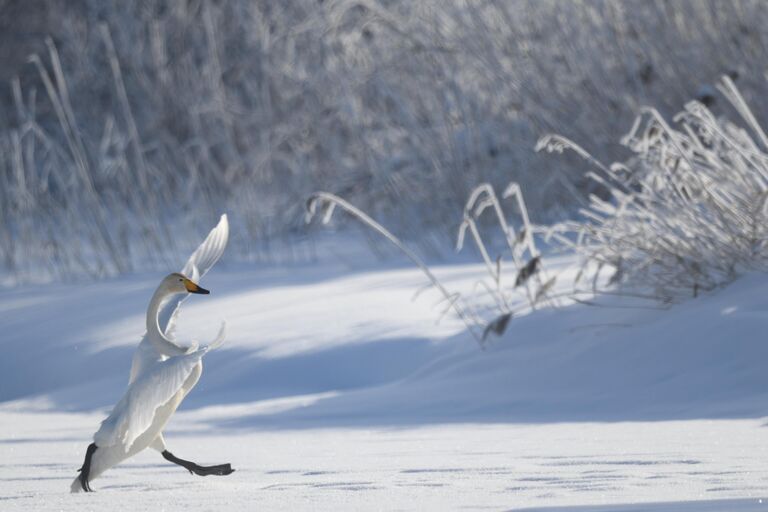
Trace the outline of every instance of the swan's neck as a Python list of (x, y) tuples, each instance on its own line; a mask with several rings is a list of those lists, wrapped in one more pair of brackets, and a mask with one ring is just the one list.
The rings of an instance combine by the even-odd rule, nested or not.
[(146, 321), (147, 337), (157, 351), (161, 354), (169, 357), (186, 353), (186, 349), (181, 347), (165, 336), (161, 330), (159, 324), (158, 316), (165, 299), (176, 294), (165, 289), (161, 286), (155, 292), (150, 302), (147, 312)]

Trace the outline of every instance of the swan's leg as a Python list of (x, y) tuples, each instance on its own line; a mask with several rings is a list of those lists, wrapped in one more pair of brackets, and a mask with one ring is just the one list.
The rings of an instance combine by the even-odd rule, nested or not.
[[(178, 458), (167, 450), (162, 433), (160, 433), (150, 446), (160, 452), (165, 459), (173, 463), (183, 467), (192, 473), (200, 476), (217, 475), (221, 476), (230, 474), (234, 471), (229, 463), (225, 464), (210, 466), (201, 466), (193, 462)], [(181, 402), (197, 383), (202, 372), (202, 361), (198, 363), (184, 384), (176, 406)]]
[(97, 448), (96, 443), (91, 443), (88, 447), (86, 453), (83, 465), (79, 470), (80, 474), (79, 479), (82, 487), (85, 492), (92, 492), (89, 483), (89, 478), (90, 474), (91, 464), (92, 457), (95, 452)]
[(202, 476), (215, 475), (228, 475), (235, 471), (229, 463), (225, 464), (210, 466), (201, 466), (193, 462), (181, 459), (173, 455), (170, 451), (164, 450), (161, 455), (167, 460), (175, 464), (182, 466), (192, 473)]

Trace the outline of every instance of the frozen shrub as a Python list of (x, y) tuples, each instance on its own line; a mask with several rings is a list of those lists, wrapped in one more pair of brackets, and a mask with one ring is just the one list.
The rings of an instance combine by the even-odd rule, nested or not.
[[(547, 236), (560, 242), (564, 248), (581, 254), (584, 265), (591, 265), (603, 271), (608, 285), (617, 284), (624, 290), (648, 293), (661, 300), (672, 301), (714, 289), (730, 282), (745, 270), (768, 270), (768, 139), (730, 78), (726, 75), (718, 87), (745, 121), (746, 129), (722, 117), (718, 118), (702, 103), (693, 100), (675, 117), (676, 125), (671, 127), (656, 110), (644, 107), (623, 143), (634, 154), (627, 162), (606, 167), (593, 160), (596, 170), (588, 175), (601, 189), (590, 196), (588, 205), (580, 210), (580, 220), (562, 223), (543, 229)], [(569, 147), (590, 160), (590, 155), (563, 137), (545, 136), (537, 148), (557, 152)]]

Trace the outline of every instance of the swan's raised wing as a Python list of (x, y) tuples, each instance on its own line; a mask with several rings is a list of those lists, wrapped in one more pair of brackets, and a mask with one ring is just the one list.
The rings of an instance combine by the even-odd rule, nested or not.
[(120, 445), (127, 454), (136, 439), (150, 428), (155, 417), (157, 409), (169, 402), (180, 389), (204, 354), (208, 351), (207, 347), (188, 354), (172, 357), (154, 364), (136, 378), (129, 386), (126, 392), (93, 437), (97, 447)]
[[(197, 283), (221, 257), (227, 245), (229, 233), (228, 217), (224, 214), (217, 225), (190, 257), (183, 268), (181, 273)], [(173, 330), (178, 308), (187, 296), (183, 295), (178, 295), (169, 300), (160, 311), (158, 318), (160, 329), (165, 332), (167, 336), (173, 339)]]
[(228, 217), (223, 213), (217, 226), (210, 232), (206, 238), (190, 257), (181, 272), (184, 275), (196, 282), (206, 274), (220, 258), (224, 251), (228, 241), (229, 232)]

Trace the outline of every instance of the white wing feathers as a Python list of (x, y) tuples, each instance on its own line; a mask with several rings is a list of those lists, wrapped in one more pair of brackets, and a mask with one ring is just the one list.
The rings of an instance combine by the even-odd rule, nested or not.
[(218, 224), (209, 234), (200, 246), (196, 249), (187, 262), (181, 272), (195, 282), (205, 275), (208, 271), (221, 257), (227, 244), (229, 232), (228, 220), (226, 214), (222, 215)]
[(152, 425), (157, 409), (169, 402), (180, 390), (204, 354), (222, 345), (226, 337), (226, 322), (222, 321), (219, 332), (210, 344), (199, 349), (195, 345), (188, 354), (172, 357), (162, 361), (156, 361), (130, 383), (126, 392), (110, 413), (94, 436), (95, 443), (100, 447), (121, 444), (126, 454), (137, 438)]
[(209, 350), (205, 347), (189, 354), (172, 357), (156, 363), (133, 382), (94, 436), (95, 443), (100, 447), (111, 446), (117, 444), (122, 445), (127, 454), (135, 440), (151, 426), (157, 409), (167, 403), (176, 395), (204, 354)]
[[(184, 266), (181, 273), (197, 283), (221, 257), (227, 245), (229, 233), (228, 217), (224, 214), (215, 228), (211, 230), (207, 237), (193, 253)], [(188, 296), (178, 295), (169, 300), (160, 311), (158, 318), (160, 328), (169, 338), (173, 339), (175, 322), (178, 312), (178, 308)]]

